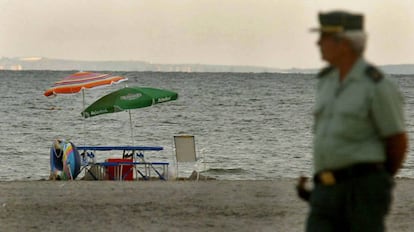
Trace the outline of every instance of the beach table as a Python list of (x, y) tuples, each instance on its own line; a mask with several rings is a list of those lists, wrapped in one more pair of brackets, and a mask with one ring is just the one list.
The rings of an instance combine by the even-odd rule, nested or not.
[[(77, 149), (81, 151), (82, 167), (86, 172), (92, 176), (94, 180), (133, 180), (135, 175), (135, 179), (150, 180), (151, 178), (151, 173), (155, 173), (160, 180), (168, 180), (168, 170), (169, 162), (149, 162), (144, 159), (144, 151), (162, 151), (164, 147), (156, 146), (78, 146)], [(95, 153), (98, 151), (122, 151), (122, 158), (110, 158), (105, 160), (105, 162), (96, 162), (96, 157)]]

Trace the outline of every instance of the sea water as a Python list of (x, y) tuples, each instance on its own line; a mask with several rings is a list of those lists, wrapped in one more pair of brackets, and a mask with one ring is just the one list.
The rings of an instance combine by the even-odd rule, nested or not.
[[(179, 73), (143, 72), (111, 72), (128, 77), (128, 81), (114, 86), (86, 90), (85, 94), (61, 95), (52, 98), (44, 97), (43, 92), (53, 84), (75, 71), (0, 71), (1, 112), (0, 161), (0, 180), (32, 180), (47, 179), (49, 175), (49, 150), (55, 138), (63, 138), (71, 141), (76, 145), (128, 145), (161, 146), (165, 149), (160, 152), (145, 152), (146, 159), (150, 161), (168, 161), (173, 169), (174, 152), (173, 135), (187, 134), (195, 136), (197, 156), (202, 159), (202, 163), (198, 163), (197, 168), (205, 174), (219, 179), (240, 180), (261, 180), (312, 174), (312, 109), (314, 101), (314, 88), (316, 81), (314, 75), (307, 74), (257, 73)], [(82, 109), (100, 97), (124, 86), (143, 86), (173, 90), (179, 93), (178, 100), (144, 108), (131, 110), (131, 125), (128, 112), (106, 114), (86, 119), (81, 118)], [(406, 112), (408, 131), (412, 133), (414, 126), (414, 75), (392, 76), (400, 85), (406, 100)], [(414, 159), (410, 153), (399, 176), (414, 178)], [(115, 152), (98, 152), (97, 157), (99, 162), (107, 158), (121, 155)], [(179, 167), (180, 175), (190, 175), (195, 166), (187, 164)], [(409, 143), (413, 145), (413, 135)]]

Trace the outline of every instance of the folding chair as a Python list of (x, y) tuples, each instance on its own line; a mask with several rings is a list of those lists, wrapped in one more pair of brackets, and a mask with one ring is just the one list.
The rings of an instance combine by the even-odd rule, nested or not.
[[(181, 162), (196, 162), (198, 161), (196, 155), (195, 139), (193, 135), (176, 135), (178, 136), (174, 136), (175, 153), (176, 169), (176, 173), (177, 179), (179, 176), (178, 167), (178, 163)], [(199, 173), (196, 169), (197, 173), (197, 181), (199, 178)]]

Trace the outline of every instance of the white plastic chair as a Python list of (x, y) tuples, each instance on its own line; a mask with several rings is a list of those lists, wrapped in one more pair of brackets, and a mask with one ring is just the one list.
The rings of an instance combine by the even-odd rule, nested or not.
[[(179, 177), (178, 167), (178, 163), (181, 162), (196, 162), (201, 160), (198, 160), (196, 154), (195, 139), (193, 135), (176, 135), (178, 136), (174, 136), (175, 153), (176, 169), (176, 176)], [(197, 181), (199, 178), (199, 171), (195, 170), (197, 173)]]

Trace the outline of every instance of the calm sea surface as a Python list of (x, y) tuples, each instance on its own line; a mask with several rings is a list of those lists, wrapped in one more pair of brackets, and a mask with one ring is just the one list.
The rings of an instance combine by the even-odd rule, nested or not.
[[(124, 86), (146, 86), (169, 89), (179, 93), (179, 100), (145, 108), (132, 110), (134, 141), (131, 141), (129, 118), (128, 112), (101, 115), (84, 120), (80, 114), (82, 110), (82, 95), (78, 94), (46, 98), (42, 92), (58, 80), (74, 72), (52, 71), (0, 71), (1, 112), (0, 157), (0, 181), (17, 180), (32, 180), (47, 179), (49, 175), (49, 150), (55, 138), (64, 138), (78, 145), (127, 145), (164, 146), (163, 152), (146, 152), (147, 159), (151, 161), (173, 161), (173, 135), (190, 134), (195, 136), (197, 153), (200, 157), (204, 156), (204, 166), (205, 174), (220, 179), (271, 179), (279, 177), (296, 177), (301, 174), (310, 175), (312, 171), (311, 154), (311, 135), (313, 97), (315, 80), (313, 75), (295, 74), (205, 73), (113, 72), (128, 77), (128, 81), (116, 86), (86, 90), (85, 98), (86, 106), (107, 93)], [(405, 94), (408, 129), (411, 135), (410, 144), (414, 144), (414, 75), (409, 76), (394, 76)], [(414, 178), (414, 159), (411, 151), (400, 176)], [(109, 152), (101, 152), (97, 154), (99, 162), (120, 154)], [(180, 176), (186, 176), (194, 169), (185, 165), (180, 171)]]

